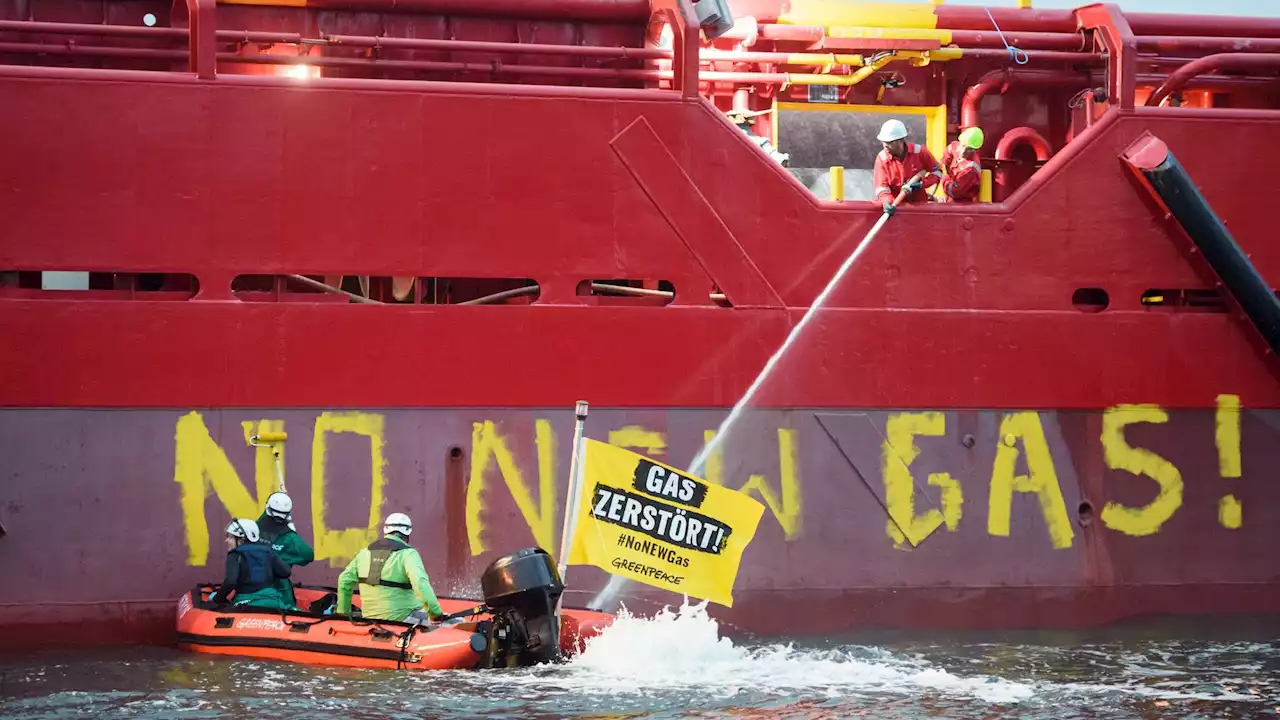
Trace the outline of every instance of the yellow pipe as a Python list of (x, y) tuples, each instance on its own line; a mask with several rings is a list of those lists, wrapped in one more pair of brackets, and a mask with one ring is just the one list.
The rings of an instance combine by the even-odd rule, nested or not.
[(910, 27), (881, 27), (862, 25), (834, 25), (826, 28), (825, 32), (826, 36), (832, 38), (926, 40), (936, 40), (943, 45), (949, 45), (952, 41), (952, 31), (948, 29), (941, 29)]
[(984, 202), (992, 202), (993, 178), (993, 174), (991, 170), (983, 169), (980, 174), (981, 177), (980, 182), (979, 201)]
[(915, 51), (904, 51), (896, 54), (886, 55), (873, 61), (870, 65), (864, 65), (851, 75), (803, 74), (786, 74), (786, 85), (818, 85), (849, 86), (856, 85), (894, 60), (904, 59), (909, 60), (916, 66), (922, 66), (928, 64), (929, 60), (928, 54)]
[(865, 58), (861, 55), (810, 53), (793, 53), (788, 55), (785, 64), (796, 65), (812, 65), (817, 66), (840, 65), (859, 67), (865, 64)]
[(830, 199), (833, 201), (844, 201), (844, 167), (840, 166), (831, 166), (829, 178), (830, 186)]
[(861, 25), (885, 27), (933, 28), (937, 26), (938, 19), (935, 12), (935, 6), (928, 4), (910, 4), (886, 2), (849, 2), (845, 0), (790, 0), (777, 22), (781, 24), (804, 25)]

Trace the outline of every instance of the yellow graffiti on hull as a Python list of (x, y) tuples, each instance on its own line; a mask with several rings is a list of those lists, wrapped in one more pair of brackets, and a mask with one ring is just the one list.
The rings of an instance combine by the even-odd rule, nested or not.
[(1158, 495), (1147, 506), (1132, 508), (1113, 501), (1106, 504), (1099, 517), (1107, 527), (1134, 536), (1155, 534), (1182, 504), (1183, 484), (1180, 472), (1172, 463), (1148, 449), (1130, 446), (1124, 438), (1124, 427), (1136, 423), (1165, 423), (1168, 419), (1167, 413), (1156, 405), (1118, 405), (1105, 411), (1102, 420), (1101, 440), (1104, 452), (1104, 460), (1107, 468), (1123, 470), (1136, 475), (1145, 475), (1156, 481), (1159, 487)]
[(482, 516), (486, 509), (484, 494), (487, 484), (487, 473), (491, 458), (496, 461), (499, 472), (526, 523), (532, 532), (537, 545), (544, 548), (553, 548), (557, 513), (555, 471), (555, 438), (549, 420), (535, 420), (535, 435), (537, 447), (539, 474), (539, 493), (536, 503), (504, 438), (493, 421), (473, 422), (470, 477), (467, 490), (466, 521), (470, 547), (472, 555), (479, 555), (488, 549), (484, 541), (484, 522)]
[(651, 430), (637, 425), (630, 425), (609, 432), (608, 443), (621, 448), (634, 450), (651, 457), (660, 457), (666, 455), (667, 442), (665, 433)]
[[(746, 493), (754, 492), (766, 505), (782, 529), (786, 540), (792, 540), (800, 535), (802, 528), (802, 500), (796, 456), (797, 440), (797, 431), (790, 428), (777, 428), (779, 466), (779, 481), (777, 491), (771, 485), (764, 474), (750, 474), (748, 481), (737, 490)], [(708, 456), (703, 478), (714, 484), (724, 485), (722, 445)], [(716, 437), (716, 431), (707, 429), (704, 433), (704, 442), (709, 445)]]
[[(1053, 461), (1039, 416), (1036, 412), (1020, 412), (1004, 415), (998, 434), (1002, 441), (998, 443), (991, 479), (988, 513), (988, 531), (990, 535), (1006, 537), (1010, 534), (1010, 520), (1013, 492), (1036, 493), (1053, 548), (1070, 548), (1074, 534), (1068, 516)], [(1015, 475), (1016, 462), (1019, 455), (1016, 445), (1020, 438), (1026, 455), (1027, 475)]]
[(1215, 445), (1218, 451), (1220, 475), (1225, 478), (1237, 478), (1241, 476), (1240, 425), (1240, 399), (1238, 395), (1223, 394), (1216, 397), (1217, 407), (1215, 415)]
[[(342, 567), (362, 549), (379, 537), (385, 486), (384, 419), (383, 415), (357, 412), (325, 413), (316, 419), (312, 445), (311, 496), (315, 560), (328, 559), (331, 567)], [(328, 436), (336, 433), (350, 433), (367, 437), (370, 443), (371, 473), (371, 489), (368, 522), (364, 527), (337, 529), (329, 529), (326, 523), (326, 501), (325, 494)]]
[[(191, 566), (207, 566), (210, 547), (210, 534), (205, 512), (205, 501), (211, 489), (232, 517), (256, 518), (267, 497), (275, 489), (275, 473), (269, 450), (265, 451), (267, 462), (263, 462), (264, 450), (260, 448), (257, 453), (255, 486), (258, 498), (254, 498), (241, 482), (237, 473), (219, 444), (214, 438), (200, 413), (193, 411), (181, 417), (175, 425), (175, 454), (174, 481), (180, 485), (181, 505), (188, 551), (187, 563)], [(262, 432), (283, 430), (283, 421), (261, 420), (258, 424)], [(252, 423), (244, 423), (246, 435), (252, 434)]]
[(901, 547), (904, 541), (916, 546), (945, 523), (949, 531), (956, 531), (961, 517), (963, 499), (960, 484), (947, 473), (929, 473), (928, 484), (940, 488), (942, 511), (932, 508), (922, 514), (917, 514), (915, 507), (915, 481), (908, 466), (921, 454), (915, 440), (915, 436), (941, 436), (945, 434), (945, 416), (940, 412), (905, 412), (891, 415), (886, 424), (886, 437), (882, 449), (882, 473), (885, 492), (885, 502), (888, 515), (886, 530), (895, 545)]

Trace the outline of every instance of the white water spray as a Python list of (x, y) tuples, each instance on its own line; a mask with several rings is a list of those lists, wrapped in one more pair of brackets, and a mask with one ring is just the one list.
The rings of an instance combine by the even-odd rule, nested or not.
[[(716, 448), (720, 446), (730, 431), (740, 418), (753, 397), (763, 385), (781, 359), (793, 345), (805, 328), (864, 250), (868, 247), (889, 218), (889, 214), (882, 214), (874, 225), (840, 267), (800, 320), (792, 329), (784, 341), (768, 360), (746, 392), (733, 407), (728, 415), (721, 423), (714, 438), (696, 454), (688, 469), (689, 474), (697, 476), (702, 474), (706, 460)], [(609, 582), (587, 605), (593, 608), (603, 608), (614, 602), (621, 589), (630, 581), (618, 575), (611, 575)], [(836, 242), (842, 242), (845, 236), (841, 236)]]
[(980, 699), (991, 703), (1016, 703), (1034, 696), (1033, 686), (986, 675), (962, 677), (922, 660), (871, 647), (851, 646), (823, 650), (775, 644), (752, 647), (738, 646), (720, 634), (717, 622), (706, 613), (706, 601), (691, 606), (687, 602), (677, 609), (664, 608), (653, 617), (632, 616), (624, 607), (602, 634), (586, 639), (585, 650), (559, 669), (488, 676), (485, 683), (510, 685), (519, 695), (561, 693), (573, 696), (610, 696), (615, 702), (622, 696), (654, 696), (685, 707), (711, 699), (751, 702), (751, 698), (790, 697), (852, 698), (882, 695), (897, 696), (931, 693)]

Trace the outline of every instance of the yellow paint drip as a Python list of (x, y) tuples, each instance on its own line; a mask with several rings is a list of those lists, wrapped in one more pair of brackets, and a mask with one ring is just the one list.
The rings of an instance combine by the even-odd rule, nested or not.
[(1222, 526), (1227, 529), (1239, 529), (1242, 525), (1242, 507), (1240, 502), (1232, 495), (1227, 495), (1220, 499), (1219, 508), (1219, 521)]
[(934, 6), (929, 5), (897, 3), (851, 2), (845, 0), (791, 0), (788, 9), (779, 16), (779, 24), (832, 26), (837, 25), (861, 25), (882, 27), (935, 28), (938, 21)]

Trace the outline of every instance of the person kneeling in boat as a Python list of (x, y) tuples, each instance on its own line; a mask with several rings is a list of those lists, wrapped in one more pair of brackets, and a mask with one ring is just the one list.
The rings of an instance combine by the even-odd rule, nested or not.
[[(282, 492), (277, 492), (268, 497), (264, 511), (257, 521), (263, 540), (270, 544), (273, 551), (290, 570), (295, 566), (306, 566), (314, 560), (314, 551), (297, 533), (294, 525), (291, 520), (292, 502), (290, 497)], [(291, 608), (296, 608), (296, 600), (293, 583), (288, 577), (277, 582), (282, 595)]]
[(411, 519), (403, 513), (394, 513), (385, 518), (384, 537), (359, 552), (339, 575), (336, 615), (350, 615), (353, 592), (358, 582), (362, 599), (361, 610), (363, 618), (415, 623), (441, 619), (445, 615), (431, 586), (420, 555), (407, 541), (412, 529)]
[(231, 603), (236, 606), (250, 606), (281, 610), (290, 609), (291, 605), (285, 598), (278, 584), (279, 579), (288, 580), (291, 571), (261, 538), (258, 523), (248, 519), (235, 519), (227, 526), (225, 540), (228, 550), (224, 580), (218, 591), (210, 596), (210, 601), (221, 604)]

